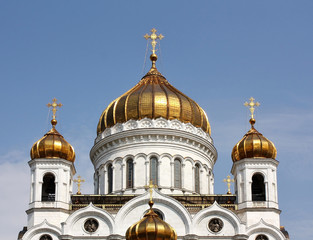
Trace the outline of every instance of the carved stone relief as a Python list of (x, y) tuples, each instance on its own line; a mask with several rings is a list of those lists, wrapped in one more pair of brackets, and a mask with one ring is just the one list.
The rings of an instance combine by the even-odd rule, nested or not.
[(216, 233), (222, 230), (223, 226), (224, 225), (222, 220), (218, 218), (214, 218), (210, 220), (209, 223), (209, 228), (212, 232)]
[(89, 218), (89, 220), (88, 218), (84, 224), (84, 228), (86, 231), (91, 233), (96, 231), (98, 228), (99, 224), (97, 220), (93, 218)]

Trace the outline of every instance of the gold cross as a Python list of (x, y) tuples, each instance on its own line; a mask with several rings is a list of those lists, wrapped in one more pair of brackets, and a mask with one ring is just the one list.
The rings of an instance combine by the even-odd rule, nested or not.
[(244, 106), (248, 107), (250, 111), (251, 115), (250, 114), (252, 120), (253, 118), (254, 120), (254, 115), (255, 107), (261, 106), (260, 105), (260, 103), (258, 102), (254, 102), (255, 99), (252, 97), (249, 99), (250, 101), (249, 103), (247, 102), (244, 103)]
[(78, 189), (77, 194), (80, 195), (81, 195), (81, 191), (80, 193), (81, 187), (81, 183), (86, 181), (83, 179), (81, 179), (81, 176), (78, 176), (77, 179), (74, 179), (74, 182), (77, 182), (77, 187)]
[(232, 182), (234, 182), (234, 179), (230, 179), (230, 177), (228, 174), (227, 179), (225, 179), (222, 181), (227, 183), (228, 190), (227, 194), (232, 194), (231, 191), (230, 187)]
[(156, 33), (157, 31), (154, 27), (152, 30), (151, 28), (151, 33), (152, 31), (151, 35), (147, 34), (144, 35), (144, 37), (146, 40), (151, 39), (152, 41), (151, 40), (152, 49), (152, 53), (155, 54), (156, 50), (156, 48), (155, 50), (157, 42), (156, 41), (157, 39), (161, 40), (165, 37), (161, 34), (157, 35)]
[(152, 198), (153, 188), (156, 188), (157, 186), (158, 185), (154, 185), (152, 180), (151, 179), (148, 186), (145, 186), (145, 188), (149, 188), (150, 196), (150, 202), (152, 202)]
[(55, 98), (53, 98), (52, 103), (53, 104), (49, 103), (48, 102), (47, 107), (50, 107), (48, 108), (52, 107), (53, 116), (53, 120), (55, 120), (56, 110), (57, 112), (57, 107), (59, 107), (59, 108), (63, 106), (61, 103), (57, 103), (57, 99)]

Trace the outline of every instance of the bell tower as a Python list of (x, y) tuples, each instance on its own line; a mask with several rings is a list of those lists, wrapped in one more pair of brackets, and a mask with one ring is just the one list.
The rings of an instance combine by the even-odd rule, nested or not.
[[(61, 107), (63, 105), (54, 98), (52, 103), (47, 105), (48, 107), (52, 107), (53, 116), (51, 121), (52, 127), (50, 131), (48, 132), (32, 146), (30, 154), (31, 158), (29, 162), (31, 173), (31, 189), (29, 207), (27, 211), (28, 217), (28, 228), (41, 223), (45, 220), (53, 224), (58, 224), (66, 219), (69, 214), (69, 207), (72, 191), (73, 177), (76, 171), (74, 166), (75, 154), (73, 147), (70, 145), (56, 129), (57, 120), (56, 119), (56, 115), (57, 107)], [(45, 209), (45, 214), (42, 213), (42, 209)]]
[(278, 229), (280, 226), (280, 222), (279, 217), (280, 211), (278, 207), (277, 186), (277, 167), (279, 163), (276, 159), (277, 152), (274, 144), (254, 128), (255, 121), (254, 114), (255, 107), (261, 105), (257, 102), (254, 102), (254, 98), (251, 97), (249, 103), (247, 102), (243, 105), (248, 106), (251, 114), (250, 122), (251, 128), (244, 136), (233, 148), (232, 153), (233, 166), (231, 171), (234, 176), (235, 182), (235, 191), (237, 196), (238, 208), (238, 214), (243, 221), (247, 222), (248, 226), (258, 223), (262, 219), (266, 222), (276, 226)]

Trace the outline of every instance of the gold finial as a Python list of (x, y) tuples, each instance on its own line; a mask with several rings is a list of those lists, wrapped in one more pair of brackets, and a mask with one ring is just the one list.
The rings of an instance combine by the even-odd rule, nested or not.
[(231, 191), (230, 186), (231, 188), (231, 183), (235, 182), (234, 181), (234, 179), (231, 179), (229, 175), (228, 174), (227, 179), (224, 179), (223, 182), (226, 182), (228, 189), (227, 194), (232, 194)]
[(244, 106), (248, 107), (250, 111), (251, 115), (250, 116), (252, 117), (250, 118), (254, 120), (254, 115), (255, 107), (256, 107), (260, 106), (260, 103), (258, 102), (254, 102), (255, 99), (252, 97), (249, 99), (250, 101), (249, 103), (247, 102), (244, 103)]
[(150, 180), (149, 185), (144, 187), (149, 188), (150, 196), (150, 198), (149, 203), (151, 209), (153, 205), (153, 197), (152, 199), (153, 188), (157, 187), (157, 185), (154, 185), (152, 180)]
[(77, 190), (78, 188), (77, 194), (80, 195), (81, 195), (81, 191), (80, 193), (81, 187), (81, 183), (86, 181), (83, 179), (81, 179), (81, 176), (78, 176), (77, 179), (74, 179), (74, 182), (77, 182)]
[(157, 59), (156, 50), (157, 39), (161, 40), (165, 37), (161, 34), (157, 35), (156, 32), (158, 31), (154, 28), (152, 29), (151, 30), (151, 35), (147, 34), (144, 35), (144, 37), (146, 40), (151, 39), (152, 51), (152, 55), (151, 53), (150, 58), (152, 62), (152, 68), (155, 68), (155, 63)]
[(57, 103), (57, 99), (55, 98), (53, 98), (52, 103), (48, 103), (47, 106), (47, 107), (51, 108), (49, 107), (52, 107), (53, 117), (52, 115), (53, 119), (52, 118), (51, 122), (53, 126), (54, 128), (57, 123), (56, 118), (55, 120), (57, 108), (58, 106), (59, 108), (63, 106), (63, 104), (59, 103)]

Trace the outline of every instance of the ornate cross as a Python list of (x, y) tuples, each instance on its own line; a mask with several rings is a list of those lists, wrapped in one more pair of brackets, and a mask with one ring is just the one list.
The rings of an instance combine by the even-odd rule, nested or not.
[(234, 179), (231, 179), (229, 175), (228, 174), (227, 179), (224, 179), (223, 182), (226, 182), (228, 189), (227, 194), (232, 194), (231, 191), (230, 186), (232, 185), (230, 184), (234, 182)]
[(144, 187), (149, 188), (150, 196), (150, 202), (152, 202), (152, 198), (153, 188), (159, 187), (156, 185), (154, 185), (152, 180), (150, 180), (149, 185)]
[(144, 37), (146, 40), (151, 39), (152, 51), (153, 54), (155, 54), (156, 50), (155, 50), (157, 42), (156, 41), (157, 39), (161, 40), (165, 37), (161, 34), (157, 35), (156, 33), (157, 31), (154, 27), (152, 30), (151, 28), (151, 33), (152, 31), (151, 35), (147, 34), (144, 35)]
[(56, 113), (57, 109), (58, 106), (59, 108), (63, 106), (61, 103), (57, 103), (57, 99), (55, 98), (53, 98), (52, 103), (49, 103), (48, 102), (47, 107), (51, 108), (49, 107), (52, 107), (53, 116), (53, 120), (55, 120)]
[(248, 107), (250, 111), (251, 115), (250, 114), (252, 120), (253, 118), (254, 120), (254, 113), (255, 107), (261, 106), (260, 105), (260, 103), (258, 102), (254, 102), (255, 99), (252, 97), (249, 99), (250, 101), (249, 103), (247, 102), (244, 103), (244, 106)]
[(81, 187), (81, 183), (86, 181), (83, 179), (82, 180), (80, 175), (76, 178), (78, 179), (74, 179), (74, 182), (77, 182), (77, 187), (78, 189), (77, 194), (80, 195), (81, 195), (81, 191), (80, 193)]

